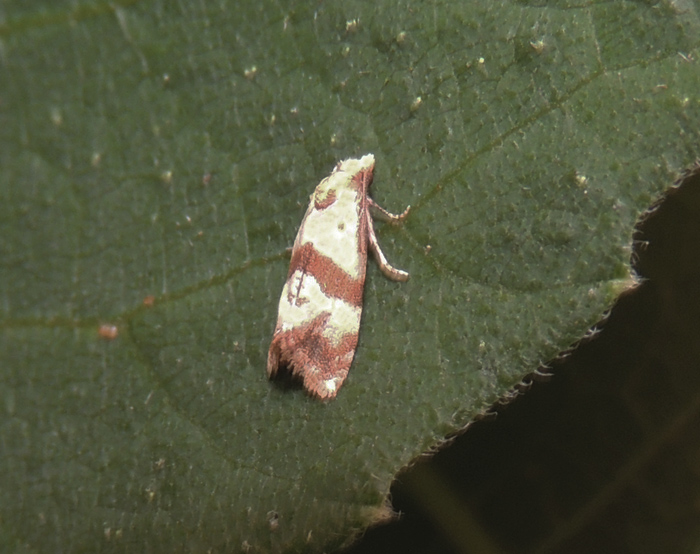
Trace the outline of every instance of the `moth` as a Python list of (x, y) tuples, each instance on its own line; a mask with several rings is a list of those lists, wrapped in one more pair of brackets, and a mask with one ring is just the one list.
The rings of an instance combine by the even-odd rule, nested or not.
[(320, 182), (311, 196), (309, 205), (294, 242), (288, 275), (280, 298), (277, 322), (268, 354), (267, 372), (270, 379), (283, 375), (302, 381), (307, 393), (321, 399), (333, 399), (347, 377), (357, 346), (362, 308), (368, 249), (372, 251), (384, 275), (393, 281), (408, 281), (409, 274), (391, 266), (379, 246), (373, 225), (372, 214), (392, 222), (401, 221), (409, 214), (410, 206), (400, 215), (394, 215), (383, 209), (369, 197), (369, 188), (372, 183), (375, 161), (373, 154), (368, 154), (359, 159), (349, 159), (339, 162), (331, 174)]

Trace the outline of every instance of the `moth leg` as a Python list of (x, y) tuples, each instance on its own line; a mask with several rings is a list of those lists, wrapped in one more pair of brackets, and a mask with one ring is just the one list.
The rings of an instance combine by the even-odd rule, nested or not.
[[(385, 276), (391, 280), (404, 282), (409, 279), (409, 274), (390, 265), (380, 247), (376, 236), (372, 220), (368, 212), (366, 212), (368, 232), (368, 238), (369, 246), (378, 264), (380, 269)], [(408, 210), (399, 216), (392, 216), (397, 219), (404, 217)]]
[(368, 197), (369, 208), (373, 211), (372, 215), (378, 218), (391, 223), (396, 223), (402, 221), (408, 214), (410, 210), (410, 205), (405, 209), (403, 213), (396, 215), (389, 212), (380, 206), (370, 197)]

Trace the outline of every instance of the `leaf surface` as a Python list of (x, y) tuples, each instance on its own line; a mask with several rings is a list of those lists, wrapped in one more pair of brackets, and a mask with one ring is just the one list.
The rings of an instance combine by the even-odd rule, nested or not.
[[(584, 335), (630, 280), (628, 259), (634, 222), (675, 174), (695, 157), (700, 119), (697, 4), (676, 11), (675, 4), (542, 2), (463, 3), (333, 2), (303, 5), (291, 2), (145, 3), (6, 2), (0, 11), (3, 78), (0, 82), (0, 342), (0, 378), (2, 382), (0, 544), (40, 551), (89, 551), (138, 548), (142, 551), (318, 550), (345, 541), (353, 529), (385, 516), (384, 497), (397, 470), (508, 391), (525, 375)], [(408, 284), (389, 282), (370, 262), (359, 347), (349, 378), (335, 401), (326, 404), (267, 384), (265, 362), (291, 245), (312, 189), (339, 160), (372, 152), (377, 158), (373, 197), (391, 212), (414, 206), (403, 226), (378, 225), (378, 237), (391, 263), (412, 273)], [(113, 341), (99, 337), (100, 324), (114, 324), (120, 333)]]

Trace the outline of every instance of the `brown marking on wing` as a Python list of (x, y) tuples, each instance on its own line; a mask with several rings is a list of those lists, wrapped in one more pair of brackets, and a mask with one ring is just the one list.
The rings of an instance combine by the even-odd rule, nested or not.
[(314, 193), (314, 206), (316, 210), (323, 210), (335, 203), (337, 196), (335, 189), (329, 189), (323, 196), (318, 193)]
[(323, 255), (317, 252), (312, 243), (306, 243), (293, 251), (287, 280), (299, 269), (305, 274), (313, 275), (325, 295), (341, 299), (354, 306), (361, 306), (362, 303), (366, 264), (366, 241), (359, 241), (365, 246), (361, 252), (359, 274), (357, 278), (351, 276), (333, 262), (332, 258)]
[(351, 182), (355, 189), (361, 192), (363, 197), (367, 196), (369, 188), (373, 181), (373, 174), (374, 166), (363, 170), (356, 173), (352, 178)]
[[(323, 399), (334, 398), (346, 378), (353, 359), (358, 340), (358, 330), (343, 335), (339, 343), (335, 346), (323, 335), (323, 331), (330, 317), (330, 313), (322, 313), (309, 322), (286, 331), (276, 333), (272, 341), (268, 355), (267, 370), (269, 378), (274, 378), (278, 373), (289, 372), (295, 377), (302, 379), (304, 387), (310, 394)], [(328, 379), (336, 379), (336, 390), (329, 390), (325, 384)]]

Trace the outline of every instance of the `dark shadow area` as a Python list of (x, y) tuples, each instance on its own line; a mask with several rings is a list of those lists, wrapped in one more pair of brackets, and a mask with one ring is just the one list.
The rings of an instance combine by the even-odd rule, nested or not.
[(402, 516), (396, 521), (369, 530), (346, 552), (459, 553), (653, 553), (695, 551), (700, 541), (700, 169), (696, 167), (682, 178), (637, 226), (632, 264), (644, 280), (638, 287), (621, 296), (594, 338), (582, 342), (570, 355), (550, 363), (552, 379), (536, 383), (507, 406), (496, 408), (497, 417), (472, 424), (468, 430), (435, 455), (401, 472), (392, 486), (393, 507)]

